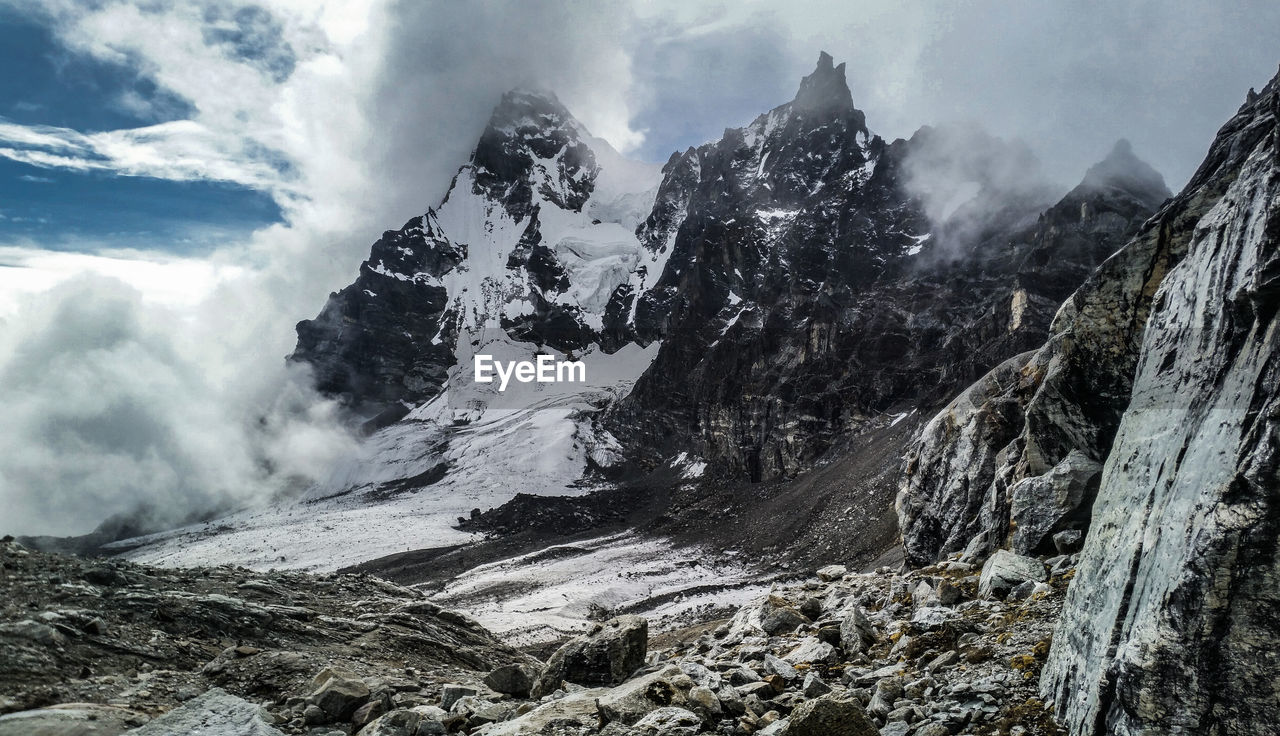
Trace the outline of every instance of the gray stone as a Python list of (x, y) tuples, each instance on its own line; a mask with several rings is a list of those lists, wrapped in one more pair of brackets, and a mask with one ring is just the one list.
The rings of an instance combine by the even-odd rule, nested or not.
[(1030, 597), (1034, 591), (1037, 585), (1043, 584), (1027, 580), (1013, 587), (1008, 594), (1007, 599), (1012, 602), (1023, 601)]
[(1086, 502), (1095, 497), (1103, 466), (1078, 450), (1073, 450), (1046, 474), (1022, 479), (1010, 489), (1011, 522), (1016, 526), (1011, 541), (1011, 548), (1021, 554), (1030, 554), (1045, 550), (1049, 545), (1051, 534), (1062, 529), (1060, 525), (1078, 512)]
[(563, 681), (586, 685), (608, 685), (622, 682), (644, 664), (647, 651), (648, 623), (644, 618), (637, 616), (623, 616), (609, 621), (587, 634), (573, 638), (554, 653), (532, 689), (531, 698), (539, 698), (557, 689)]
[(620, 722), (628, 725), (633, 724), (655, 709), (670, 706), (681, 707), (687, 705), (687, 694), (693, 686), (692, 680), (675, 665), (670, 665), (658, 671), (630, 680), (623, 684), (603, 692), (598, 698), (596, 703), (601, 723)]
[(496, 692), (521, 697), (528, 697), (538, 674), (531, 666), (519, 663), (511, 663), (499, 667), (490, 672), (484, 679), (485, 685)]
[(716, 693), (709, 688), (701, 686), (695, 686), (689, 690), (687, 697), (689, 708), (702, 716), (704, 720), (711, 721), (718, 720), (724, 711)]
[(269, 725), (263, 716), (263, 710), (259, 706), (215, 688), (191, 700), (131, 732), (130, 736), (218, 736), (281, 736), (281, 732)]
[(446, 711), (451, 711), (456, 703), (464, 697), (473, 696), (477, 695), (478, 691), (473, 687), (456, 684), (446, 684), (441, 689), (441, 702), (440, 707)]
[(1034, 558), (1023, 556), (1007, 550), (997, 550), (986, 562), (983, 566), (979, 582), (979, 593), (984, 596), (1005, 594), (1014, 587), (1026, 581), (1040, 582), (1047, 579), (1043, 563)]
[(369, 688), (361, 679), (334, 674), (326, 678), (308, 698), (309, 702), (317, 706), (335, 721), (345, 721), (350, 719), (356, 710), (368, 700), (371, 694)]
[(784, 732), (786, 736), (878, 736), (878, 731), (859, 704), (851, 699), (839, 698), (832, 694), (806, 701), (795, 708)]
[(701, 730), (702, 720), (697, 714), (678, 707), (662, 707), (651, 712), (634, 724), (634, 730), (646, 736), (692, 736)]
[(914, 612), (910, 621), (910, 629), (917, 634), (929, 631), (934, 631), (942, 628), (949, 622), (959, 617), (955, 610), (940, 605), (926, 608), (921, 608)]
[(834, 647), (814, 637), (806, 637), (800, 641), (798, 645), (783, 657), (783, 660), (792, 665), (819, 663), (824, 663), (832, 661), (836, 658), (836, 652)]
[(395, 710), (381, 716), (358, 731), (357, 736), (418, 736), (422, 719), (421, 714), (410, 710)]
[(1082, 531), (1077, 529), (1069, 529), (1055, 533), (1052, 538), (1055, 549), (1062, 554), (1068, 554), (1079, 551), (1083, 543), (1084, 535)]
[(874, 627), (859, 605), (851, 605), (846, 610), (841, 620), (840, 630), (841, 636), (841, 647), (847, 655), (862, 653), (870, 645), (876, 640), (876, 633)]
[(764, 669), (767, 674), (777, 675), (786, 681), (790, 682), (799, 678), (799, 673), (790, 663), (771, 654), (766, 654), (764, 658)]
[(76, 703), (53, 706), (35, 710), (22, 711), (0, 716), (0, 736), (117, 736), (147, 721), (146, 715), (121, 708), (97, 704)]
[(867, 713), (875, 717), (884, 718), (894, 708), (894, 704), (903, 694), (903, 684), (900, 678), (892, 677), (880, 680), (876, 685), (873, 696), (867, 707)]
[(801, 689), (806, 698), (813, 699), (832, 692), (832, 688), (824, 682), (820, 676), (815, 672), (809, 672), (805, 676)]
[(777, 635), (795, 630), (798, 626), (811, 622), (808, 618), (789, 602), (779, 596), (770, 595), (767, 599), (761, 613), (761, 629), (770, 635)]
[(819, 579), (828, 582), (842, 579), (848, 572), (847, 568), (843, 565), (833, 564), (818, 569), (816, 573)]

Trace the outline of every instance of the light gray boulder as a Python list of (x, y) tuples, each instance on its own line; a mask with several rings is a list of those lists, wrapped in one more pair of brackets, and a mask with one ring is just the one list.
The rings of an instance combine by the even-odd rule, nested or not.
[(132, 736), (282, 736), (281, 732), (268, 723), (261, 707), (219, 689), (214, 688), (140, 727), (127, 733)]
[(1102, 465), (1078, 450), (1073, 450), (1046, 474), (1020, 480), (1010, 490), (1010, 520), (1015, 527), (1010, 544), (1012, 551), (1027, 555), (1052, 549), (1052, 535), (1061, 530), (1064, 523), (1087, 523), (1088, 513), (1086, 501), (1095, 497), (1101, 475)]
[(979, 581), (979, 594), (983, 596), (1003, 595), (1025, 581), (1040, 582), (1046, 579), (1045, 565), (1039, 560), (1002, 549), (997, 551), (984, 563)]

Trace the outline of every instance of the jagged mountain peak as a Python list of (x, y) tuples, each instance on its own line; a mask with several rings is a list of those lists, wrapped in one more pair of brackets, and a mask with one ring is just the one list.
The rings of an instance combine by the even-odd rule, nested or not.
[(1090, 167), (1080, 185), (1080, 189), (1091, 191), (1118, 189), (1133, 196), (1146, 205), (1153, 208), (1172, 196), (1161, 174), (1135, 154), (1131, 143), (1122, 137), (1103, 160)]
[(488, 125), (492, 127), (514, 129), (525, 126), (556, 127), (567, 125), (579, 126), (575, 118), (552, 91), (539, 88), (526, 88), (522, 87), (510, 90), (502, 95), (492, 112)]
[(534, 191), (540, 192), (545, 199), (564, 209), (578, 211), (587, 200), (600, 167), (590, 144), (591, 137), (585, 128), (551, 92), (517, 89), (504, 94), (496, 106), (471, 158), (475, 191), (503, 205), (514, 220), (520, 221), (531, 212)]
[(834, 65), (833, 56), (822, 50), (814, 71), (802, 79), (798, 92), (791, 104), (793, 109), (800, 111), (824, 113), (839, 112), (850, 112), (855, 110), (845, 74), (846, 64)]

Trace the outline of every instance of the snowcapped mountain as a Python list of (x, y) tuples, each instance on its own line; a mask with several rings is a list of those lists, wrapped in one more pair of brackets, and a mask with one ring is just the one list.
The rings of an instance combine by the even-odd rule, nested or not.
[(502, 97), (469, 162), (458, 171), (442, 203), (376, 242), (355, 283), (332, 296), (318, 318), (298, 324), (299, 344), (291, 359), (312, 365), (320, 389), (346, 397), (355, 410), (369, 416), (390, 410), (378, 423), (399, 419), (411, 407), (440, 394), (459, 345), (489, 329), (503, 331), (513, 339), (561, 350), (580, 349), (597, 342), (610, 297), (619, 286), (641, 289), (647, 272), (661, 272), (660, 255), (642, 246), (636, 229), (650, 211), (662, 175), (658, 167), (623, 159), (606, 141), (592, 136), (550, 93), (515, 91)]
[[(416, 570), (452, 549), (470, 549), (494, 531), (483, 510), (508, 518), (556, 496), (550, 530), (513, 532), (512, 544), (467, 557), (446, 589), (467, 597), (498, 595), (485, 565), (518, 554), (532, 560), (561, 534), (598, 535), (567, 568), (586, 574), (602, 563), (647, 569), (658, 549), (665, 565), (681, 565), (678, 554), (702, 560), (739, 586), (761, 578), (760, 557), (872, 559), (892, 545), (897, 462), (921, 419), (1000, 361), (1044, 342), (1055, 306), (1140, 225), (1167, 189), (1122, 145), (1057, 205), (1041, 185), (1012, 184), (989, 172), (1024, 165), (1024, 151), (984, 138), (982, 156), (969, 155), (942, 130), (923, 129), (910, 139), (887, 142), (871, 132), (849, 94), (844, 67), (824, 53), (793, 99), (702, 146), (675, 154), (661, 167), (627, 160), (584, 128), (550, 93), (518, 91), (505, 94), (441, 203), (375, 242), (354, 283), (331, 296), (317, 318), (300, 323), (293, 361), (309, 364), (320, 390), (342, 399), (367, 432), (362, 455), (298, 498), (240, 512), (224, 519), (115, 545), (139, 560), (169, 564), (236, 562), (258, 567), (336, 568), (386, 558), (402, 570)], [(480, 353), (511, 361), (546, 354), (584, 361), (587, 381), (561, 384), (513, 383), (504, 391), (472, 380), (472, 358)], [(644, 606), (636, 585), (587, 583), (555, 582), (580, 591), (552, 621), (581, 620), (593, 606)], [(940, 165), (962, 184), (939, 215), (932, 191), (917, 184)], [(664, 566), (663, 600), (717, 586)], [(862, 537), (834, 533), (851, 525), (868, 530)], [(537, 584), (522, 605), (540, 607)]]

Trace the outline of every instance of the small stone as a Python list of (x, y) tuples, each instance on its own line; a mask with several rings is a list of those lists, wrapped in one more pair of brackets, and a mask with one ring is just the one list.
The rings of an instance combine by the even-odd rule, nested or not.
[(441, 708), (446, 711), (451, 711), (454, 704), (464, 697), (477, 695), (477, 690), (474, 688), (457, 684), (445, 684), (441, 690)]
[(1082, 531), (1074, 529), (1070, 529), (1055, 533), (1052, 537), (1052, 541), (1055, 548), (1060, 554), (1069, 554), (1073, 552), (1079, 551), (1082, 546), (1084, 535)]
[(1038, 583), (1028, 580), (1012, 588), (1006, 600), (1013, 602), (1025, 600), (1030, 597), (1035, 588)]
[(776, 675), (788, 682), (798, 679), (799, 674), (793, 666), (786, 661), (771, 654), (766, 654), (764, 658), (764, 668), (766, 673)]
[(825, 695), (831, 692), (832, 688), (826, 684), (816, 672), (809, 672), (805, 677), (802, 687), (802, 691), (806, 698), (813, 699)]
[(926, 671), (933, 672), (951, 666), (958, 662), (960, 657), (959, 653), (954, 650), (950, 650), (939, 655), (929, 662), (926, 667)]
[(834, 564), (817, 569), (816, 573), (819, 579), (826, 582), (841, 580), (847, 574), (848, 570), (844, 565)]

